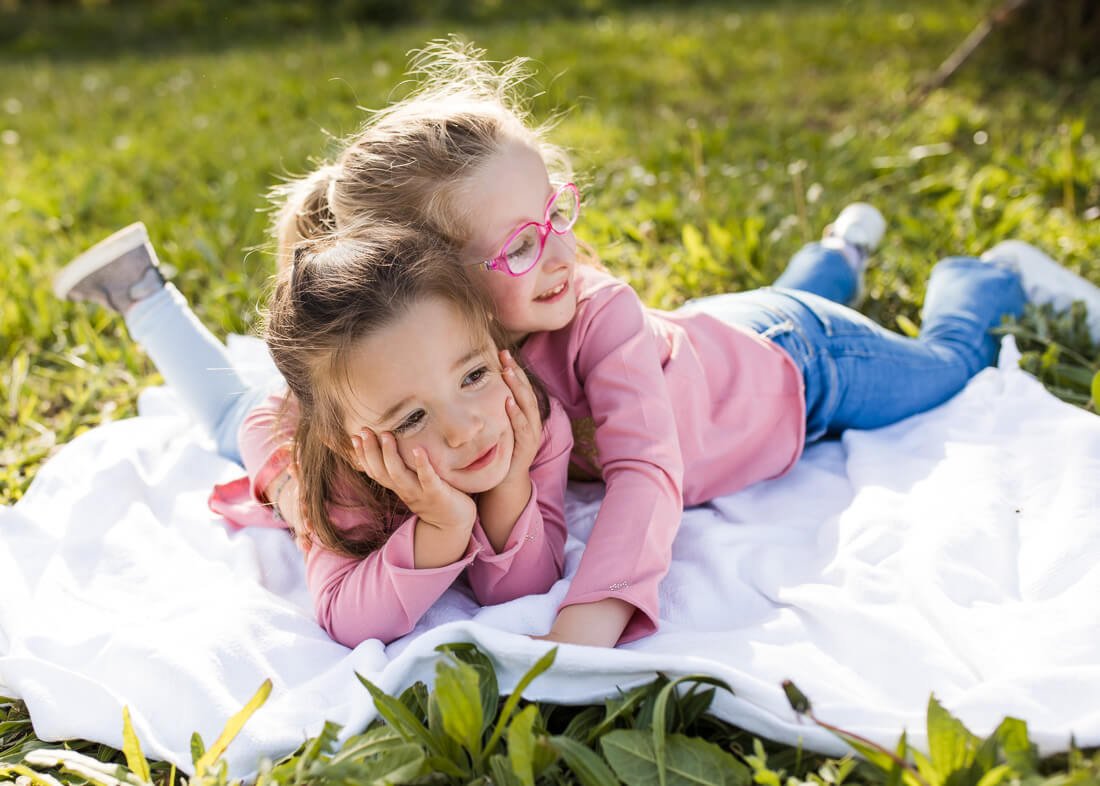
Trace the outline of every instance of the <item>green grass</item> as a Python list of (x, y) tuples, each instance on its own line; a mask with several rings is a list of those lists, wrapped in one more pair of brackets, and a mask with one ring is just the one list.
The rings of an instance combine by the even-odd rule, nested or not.
[[(596, 1), (569, 7), (606, 10), (567, 19), (507, 17), (485, 2), (475, 20), (379, 28), (341, 12), (303, 24), (292, 14), (267, 18), (260, 33), (247, 34), (258, 16), (215, 17), (177, 32), (135, 6), (111, 11), (120, 25), (88, 28), (0, 13), (0, 29), (24, 31), (0, 39), (0, 481), (0, 503), (15, 503), (56, 446), (103, 422), (133, 415), (138, 391), (160, 379), (116, 316), (55, 301), (49, 289), (53, 273), (79, 251), (124, 224), (143, 219), (177, 284), (217, 333), (253, 330), (272, 259), (266, 248), (263, 193), (284, 174), (303, 172), (363, 119), (361, 107), (378, 107), (397, 94), (407, 50), (454, 31), (476, 42), (498, 60), (524, 54), (536, 60), (530, 102), (538, 118), (561, 113), (555, 139), (573, 151), (587, 203), (578, 232), (653, 305), (671, 307), (689, 297), (769, 283), (800, 244), (813, 237), (849, 200), (872, 200), (887, 215), (891, 227), (869, 278), (868, 315), (905, 331), (915, 325), (930, 264), (947, 254), (976, 253), (1009, 235), (1035, 242), (1093, 281), (1100, 280), (1100, 80), (1063, 82), (1015, 69), (989, 47), (923, 105), (912, 108), (905, 97), (965, 35), (990, 3), (875, 0), (864, 2), (785, 2), (624, 10)], [(1085, 406), (1100, 356), (1071, 321), (1039, 313), (1021, 327), (1027, 363), (1060, 395)]]

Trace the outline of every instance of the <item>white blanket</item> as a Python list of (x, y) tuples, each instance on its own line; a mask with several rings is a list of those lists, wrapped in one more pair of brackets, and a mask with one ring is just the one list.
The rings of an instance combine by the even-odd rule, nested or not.
[[(895, 426), (813, 446), (791, 474), (686, 513), (662, 593), (661, 632), (618, 651), (562, 646), (554, 670), (535, 681), (527, 696), (566, 703), (593, 702), (654, 677), (702, 672), (727, 680), (736, 695), (718, 694), (715, 713), (759, 735), (827, 752), (844, 751), (834, 737), (794, 717), (779, 687), (789, 677), (808, 694), (822, 718), (891, 746), (906, 728), (913, 744), (925, 748), (924, 715), (930, 692), (982, 735), (1007, 714), (1024, 718), (1044, 752), (1100, 740), (1100, 418), (1057, 401), (1014, 365), (1015, 349), (1008, 346), (1006, 370), (987, 369), (945, 406)], [(352, 651), (330, 641), (313, 621), (300, 560), (285, 532), (229, 532), (205, 507), (210, 486), (239, 474), (238, 467), (216, 457), (165, 390), (146, 393), (141, 417), (99, 427), (75, 440), (44, 465), (23, 501), (0, 511), (0, 693), (25, 699), (39, 736), (48, 740), (77, 737), (121, 747), (121, 709), (128, 704), (145, 752), (190, 771), (189, 736), (198, 730), (208, 744), (267, 677), (275, 691), (227, 752), (232, 776), (248, 775), (261, 760), (291, 751), (329, 718), (355, 733), (375, 715), (368, 694), (354, 679), (356, 670), (392, 693), (433, 675), (438, 643), (473, 640), (492, 655), (507, 690), (548, 646), (522, 634), (547, 630), (566, 581), (547, 593), (484, 609), (455, 587), (434, 606), (414, 633), (388, 647), (370, 640)], [(599, 486), (576, 486), (570, 491), (567, 569), (574, 571), (599, 501)], [(268, 374), (260, 345), (244, 339), (232, 345), (235, 356), (255, 374)]]

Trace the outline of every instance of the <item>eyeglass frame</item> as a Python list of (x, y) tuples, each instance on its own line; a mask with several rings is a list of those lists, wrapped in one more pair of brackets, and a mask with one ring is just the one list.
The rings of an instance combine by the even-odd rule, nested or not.
[[(509, 234), (505, 242), (501, 245), (497, 255), (475, 264), (484, 266), (487, 271), (502, 271), (513, 277), (520, 277), (534, 269), (541, 260), (550, 232), (560, 236), (572, 231), (580, 214), (580, 195), (578, 187), (570, 181), (557, 189), (549, 199), (544, 210), (544, 222), (529, 221), (522, 224)], [(531, 265), (519, 273), (513, 272), (507, 262), (507, 247), (530, 226), (535, 227), (539, 237), (539, 249)], [(576, 211), (568, 226), (560, 230), (553, 226), (550, 216), (550, 209), (562, 194), (571, 190), (575, 199)]]

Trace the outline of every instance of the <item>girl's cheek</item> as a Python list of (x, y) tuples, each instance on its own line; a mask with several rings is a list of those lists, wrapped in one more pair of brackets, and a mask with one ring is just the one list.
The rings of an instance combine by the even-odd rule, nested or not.
[(499, 318), (503, 315), (509, 314), (515, 309), (515, 305), (524, 299), (523, 278), (515, 278), (499, 272), (488, 271), (484, 275), (494, 277), (485, 279), (486, 289)]

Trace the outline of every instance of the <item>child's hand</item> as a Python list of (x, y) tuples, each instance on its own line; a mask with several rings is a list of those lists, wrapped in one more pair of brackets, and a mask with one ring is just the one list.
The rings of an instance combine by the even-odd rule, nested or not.
[(541, 440), (541, 421), (537, 399), (528, 378), (508, 351), (502, 350), (499, 355), (503, 369), (502, 375), (512, 395), (506, 399), (505, 406), (513, 432), (513, 449), (507, 473), (497, 486), (479, 495), (477, 504), (483, 530), (497, 553), (502, 552), (519, 517), (531, 498), (533, 488), (529, 473)]
[(613, 647), (618, 641), (634, 613), (635, 607), (626, 601), (615, 598), (607, 598), (594, 602), (567, 606), (559, 612), (549, 633), (539, 636), (532, 636), (533, 639), (590, 646)]
[(517, 363), (509, 351), (501, 350), (500, 357), (503, 368), (503, 377), (512, 394), (506, 402), (506, 410), (512, 426), (514, 437), (514, 446), (508, 475), (526, 476), (536, 456), (542, 438), (542, 425), (537, 397), (527, 376)]
[(353, 448), (360, 467), (369, 477), (398, 495), (408, 508), (424, 522), (443, 529), (459, 526), (467, 528), (472, 527), (477, 514), (476, 505), (470, 496), (454, 488), (439, 477), (422, 448), (413, 448), (413, 468), (408, 466), (398, 452), (395, 437), (387, 431), (378, 436), (366, 428), (358, 435), (351, 436)]

